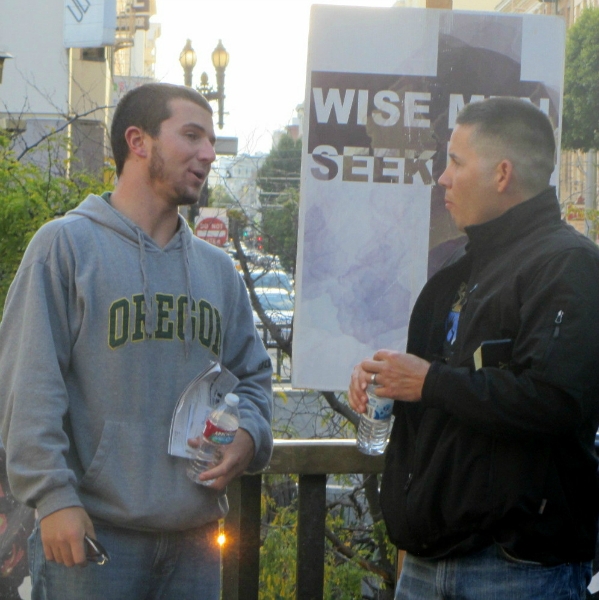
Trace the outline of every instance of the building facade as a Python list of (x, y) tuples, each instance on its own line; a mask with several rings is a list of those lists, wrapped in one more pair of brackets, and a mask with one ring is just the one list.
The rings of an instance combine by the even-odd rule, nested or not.
[(568, 27), (574, 22), (585, 8), (599, 6), (599, 0), (503, 0), (497, 4), (496, 9), (499, 12), (521, 13), (551, 15), (558, 15), (563, 17), (566, 21)]
[[(585, 227), (584, 216), (584, 208), (595, 208), (589, 205), (591, 196), (597, 198), (597, 189), (593, 195), (587, 188), (596, 184), (599, 173), (596, 152), (589, 153), (562, 151), (561, 155), (559, 197), (566, 216), (583, 231)], [(567, 27), (571, 26), (585, 8), (599, 7), (599, 0), (551, 0), (547, 1), (531, 0), (503, 0), (497, 4), (496, 10), (500, 12), (551, 15), (561, 16), (566, 22)], [(589, 178), (589, 170), (594, 171), (595, 175), (591, 173)]]
[(241, 154), (233, 157), (220, 157), (212, 171), (210, 183), (212, 187), (220, 186), (224, 191), (229, 203), (226, 207), (239, 209), (243, 212), (249, 222), (254, 223), (259, 220), (260, 212), (260, 196), (257, 181), (258, 172), (266, 158), (265, 154), (252, 155)]
[(155, 0), (47, 0), (37, 3), (34, 11), (29, 3), (3, 0), (0, 4), (0, 46), (14, 57), (5, 63), (3, 82), (0, 86), (0, 127), (11, 136), (13, 145), (18, 155), (60, 174), (66, 169), (88, 172), (97, 176), (103, 173), (110, 160), (108, 129), (113, 108), (122, 94), (132, 87), (154, 79), (155, 41), (160, 34), (160, 24), (150, 23), (150, 17), (156, 13)]

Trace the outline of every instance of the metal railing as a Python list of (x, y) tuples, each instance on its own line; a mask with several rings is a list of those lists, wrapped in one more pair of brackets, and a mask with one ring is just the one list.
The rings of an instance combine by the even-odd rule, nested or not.
[[(326, 492), (327, 475), (352, 474), (373, 474), (382, 473), (384, 457), (367, 456), (359, 452), (354, 439), (321, 439), (309, 440), (295, 439), (291, 440), (276, 440), (270, 466), (263, 474), (297, 474), (299, 478), (298, 499), (296, 600), (315, 600), (323, 598), (324, 586)], [(259, 571), (262, 474), (243, 476), (231, 484), (228, 490), (230, 510), (225, 522), (226, 547), (223, 551), (223, 579), (222, 600), (257, 600), (259, 592)]]

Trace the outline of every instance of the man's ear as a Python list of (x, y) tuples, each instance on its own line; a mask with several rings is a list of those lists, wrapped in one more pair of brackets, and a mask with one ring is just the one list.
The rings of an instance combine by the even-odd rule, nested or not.
[(514, 173), (512, 162), (504, 158), (497, 166), (495, 170), (495, 176), (496, 188), (497, 192), (501, 193), (505, 192), (512, 182)]
[(146, 158), (148, 155), (148, 150), (146, 142), (146, 133), (138, 127), (134, 126), (129, 126), (125, 132), (125, 139), (131, 153), (141, 158)]

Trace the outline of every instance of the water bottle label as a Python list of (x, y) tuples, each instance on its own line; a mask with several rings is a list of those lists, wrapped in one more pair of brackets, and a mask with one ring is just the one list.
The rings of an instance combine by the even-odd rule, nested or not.
[(391, 417), (393, 406), (393, 400), (382, 398), (369, 394), (368, 397), (367, 416), (376, 420), (384, 420)]
[(227, 430), (217, 427), (213, 422), (208, 419), (206, 422), (203, 434), (205, 438), (216, 444), (220, 444), (224, 445), (232, 443), (237, 430)]

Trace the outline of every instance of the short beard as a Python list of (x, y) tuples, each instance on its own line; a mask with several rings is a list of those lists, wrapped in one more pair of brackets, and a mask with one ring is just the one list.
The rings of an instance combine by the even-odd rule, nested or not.
[[(166, 181), (165, 172), (165, 162), (158, 146), (154, 146), (150, 160), (149, 167), (149, 177), (151, 182), (162, 182)], [(204, 182), (197, 192), (197, 194), (190, 194), (185, 186), (175, 186), (173, 199), (178, 206), (186, 206), (196, 204), (200, 199), (202, 190), (206, 182)]]

